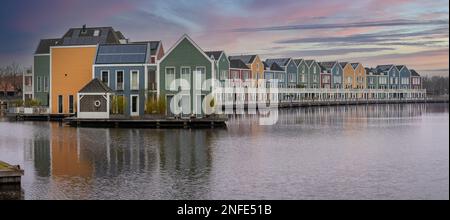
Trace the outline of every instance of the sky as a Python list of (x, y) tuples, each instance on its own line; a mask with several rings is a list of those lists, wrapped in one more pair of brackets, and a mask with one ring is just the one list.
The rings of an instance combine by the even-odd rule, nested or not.
[(162, 40), (166, 52), (186, 32), (203, 50), (225, 50), (228, 55), (257, 54), (264, 58), (278, 58), (287, 57), (313, 59), (320, 61), (338, 61), (359, 62), (368, 67), (384, 64), (408, 65), (411, 69), (416, 69), (423, 75), (449, 75), (449, 4), (448, 0), (296, 0), (130, 0), (126, 1), (112, 0), (3, 0), (0, 9), (0, 66), (14, 62), (27, 66), (32, 65), (32, 57), (40, 39), (62, 37), (70, 27), (80, 27), (85, 23), (88, 27), (103, 26), (111, 26), (122, 33), (132, 41), (151, 40)]

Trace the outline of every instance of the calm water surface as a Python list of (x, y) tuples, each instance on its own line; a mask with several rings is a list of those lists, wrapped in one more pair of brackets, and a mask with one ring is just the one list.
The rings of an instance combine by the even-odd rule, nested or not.
[(278, 125), (271, 126), (258, 126), (258, 116), (240, 116), (231, 118), (227, 129), (185, 130), (113, 129), (71, 128), (58, 123), (36, 122), (9, 122), (5, 119), (0, 119), (0, 159), (26, 168), (22, 184), (24, 199), (449, 199), (449, 117), (448, 104), (404, 104), (398, 105), (345, 106), (289, 109), (280, 110)]

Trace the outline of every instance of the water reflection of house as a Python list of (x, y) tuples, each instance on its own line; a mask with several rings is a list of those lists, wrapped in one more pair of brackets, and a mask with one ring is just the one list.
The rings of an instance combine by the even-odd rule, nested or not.
[(77, 135), (76, 129), (66, 127), (62, 128), (60, 124), (52, 123), (51, 126), (51, 168), (53, 177), (64, 176), (75, 176), (79, 177), (90, 178), (93, 174), (93, 166), (88, 157), (80, 150)]

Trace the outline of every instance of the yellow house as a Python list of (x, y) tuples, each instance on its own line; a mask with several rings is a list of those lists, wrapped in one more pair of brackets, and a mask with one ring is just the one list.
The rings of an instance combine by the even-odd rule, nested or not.
[(98, 44), (119, 44), (127, 42), (122, 33), (113, 29), (112, 27), (97, 27), (87, 28), (85, 25), (80, 28), (71, 28), (66, 33), (58, 42), (61, 42), (56, 46), (50, 47), (50, 95), (49, 106), (51, 114), (71, 114), (76, 112), (77, 92), (93, 78), (93, 66)]
[(78, 91), (92, 79), (92, 68), (96, 52), (97, 45), (87, 45), (83, 46), (70, 46), (52, 47), (51, 50), (51, 87), (50, 108), (51, 114), (68, 114), (75, 113), (77, 100), (76, 99)]
[(252, 69), (251, 70), (252, 79), (256, 81), (255, 82), (258, 80), (264, 79), (264, 65), (262, 61), (258, 55), (242, 55), (240, 56), (230, 56), (230, 61), (233, 60), (240, 60), (246, 64), (248, 68)]
[(351, 63), (351, 65), (354, 71), (354, 75), (353, 86), (351, 86), (355, 89), (365, 89), (366, 87), (366, 72), (364, 66), (360, 63)]
[(352, 89), (354, 84), (355, 76), (355, 72), (351, 64), (346, 62), (345, 62), (340, 63), (340, 64), (343, 70), (343, 88), (346, 89)]

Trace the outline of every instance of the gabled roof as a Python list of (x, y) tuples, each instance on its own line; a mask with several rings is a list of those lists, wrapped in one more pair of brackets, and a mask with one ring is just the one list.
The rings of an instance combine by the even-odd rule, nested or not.
[(416, 70), (412, 69), (410, 70), (411, 72), (411, 76), (418, 77), (420, 77), (420, 75)]
[(301, 64), (302, 61), (303, 63), (304, 59), (294, 59), (294, 63), (298, 66), (297, 67)]
[(189, 41), (206, 59), (212, 63), (213, 63), (213, 60), (196, 44), (187, 34), (183, 34), (183, 35), (165, 54), (160, 60), (161, 63), (165, 58), (169, 56), (172, 51), (185, 39)]
[(404, 68), (408, 68), (404, 65), (396, 65), (397, 70), (400, 71)]
[(72, 28), (68, 30), (61, 40), (62, 40), (61, 45), (65, 46), (70, 45), (84, 45), (107, 44), (119, 44), (124, 38), (123, 33), (115, 31), (112, 27), (88, 27), (84, 26), (80, 28)]
[(79, 93), (107, 93), (112, 92), (112, 89), (102, 82), (97, 78), (95, 78), (92, 80), (79, 91)]
[(231, 59), (235, 60), (238, 59), (242, 61), (246, 64), (248, 65), (253, 63), (257, 56), (258, 55), (242, 55), (238, 56), (230, 56), (230, 61)]
[(147, 43), (143, 43), (141, 44), (107, 44), (99, 45), (97, 51), (95, 62), (95, 64), (144, 64), (148, 62), (148, 48), (149, 48)]
[(219, 60), (221, 56), (224, 52), (225, 51), (206, 51), (205, 54), (212, 59), (217, 61), (218, 60)]
[(230, 68), (237, 69), (249, 69), (248, 67), (242, 60), (238, 59), (233, 59), (235, 60), (230, 59)]
[[(381, 75), (373, 68), (367, 68), (366, 66), (365, 70), (367, 75)], [(370, 74), (371, 73), (373, 74)]]
[(361, 64), (359, 63), (351, 63), (352, 68), (355, 69)]
[(39, 44), (35, 52), (35, 54), (49, 54), (50, 52), (50, 47), (55, 46), (56, 46), (61, 43), (61, 39), (44, 39), (40, 40)]
[(276, 64), (283, 68), (287, 66), (291, 60), (291, 58), (278, 58), (276, 59), (266, 59), (265, 63), (266, 62), (270, 67), (273, 63), (278, 63)]
[(345, 68), (347, 66), (348, 62), (341, 62), (339, 63), (342, 68)]
[(390, 64), (388, 65), (378, 65), (376, 68), (377, 73), (384, 72), (389, 72), (393, 67), (394, 69), (394, 65)]
[(308, 67), (312, 67), (310, 66), (316, 61), (314, 60), (305, 60), (306, 63)]
[(138, 41), (136, 42), (130, 42), (130, 44), (150, 44), (150, 55), (153, 56), (157, 54), (157, 50), (161, 47), (159, 46), (163, 44), (162, 43), (161, 41)]
[(333, 67), (337, 64), (337, 61), (328, 61), (326, 62), (319, 62), (319, 66), (320, 66), (322, 71), (331, 72)]

